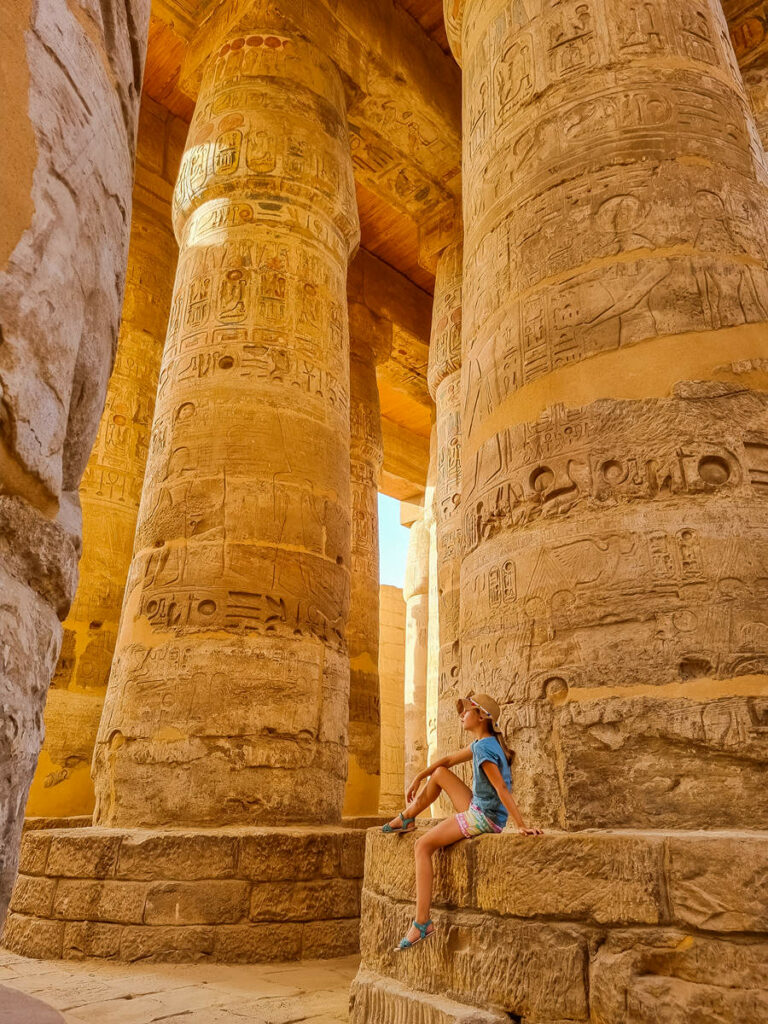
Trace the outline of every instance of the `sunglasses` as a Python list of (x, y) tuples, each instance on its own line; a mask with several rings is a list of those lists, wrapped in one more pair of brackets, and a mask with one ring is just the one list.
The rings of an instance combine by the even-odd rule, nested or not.
[(466, 698), (471, 706), (471, 708), (467, 707), (463, 708), (459, 713), (460, 717), (467, 711), (474, 709), (481, 711), (486, 716), (491, 717), (480, 705), (470, 698)]

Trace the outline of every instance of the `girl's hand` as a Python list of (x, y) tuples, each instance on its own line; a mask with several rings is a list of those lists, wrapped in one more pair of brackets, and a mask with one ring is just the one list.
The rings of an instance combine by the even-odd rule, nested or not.
[(419, 789), (423, 777), (420, 772), (413, 780), (407, 790), (406, 795), (406, 800), (408, 804), (412, 803), (415, 799)]
[(532, 827), (518, 826), (518, 833), (526, 836), (543, 835), (543, 832), (540, 828)]

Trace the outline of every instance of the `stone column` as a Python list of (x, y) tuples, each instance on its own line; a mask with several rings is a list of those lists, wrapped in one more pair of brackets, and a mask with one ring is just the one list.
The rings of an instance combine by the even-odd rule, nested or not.
[(379, 677), (381, 700), (381, 776), (379, 814), (392, 816), (402, 809), (405, 784), (404, 773), (404, 695), (405, 627), (406, 606), (401, 588), (385, 585), (380, 587)]
[(127, 0), (110, 8), (109, 18), (79, 16), (64, 5), (13, 4), (3, 13), (3, 66), (0, 79), (3, 156), (0, 166), (4, 213), (0, 227), (0, 486), (0, 726), (0, 924), (1, 928), (16, 868), (25, 804), (42, 740), (44, 700), (61, 644), (61, 625), (74, 595), (82, 526), (77, 491), (98, 426), (117, 337), (128, 243), (135, 134), (149, 11), (149, 0)]
[(723, 0), (723, 6), (728, 22), (732, 41), (756, 124), (764, 149), (768, 149), (768, 0)]
[(424, 500), (424, 522), (428, 535), (428, 622), (427, 655), (426, 712), (427, 746), (427, 761), (431, 762), (437, 755), (437, 720), (438, 706), (440, 627), (439, 622), (438, 561), (436, 515), (438, 440), (436, 425), (433, 422), (430, 439), (430, 454)]
[(130, 566), (163, 345), (171, 300), (177, 251), (169, 220), (165, 223), (154, 209), (134, 199), (125, 296), (117, 352), (96, 441), (79, 489), (83, 515), (83, 552), (78, 589), (65, 623), (62, 650), (45, 708), (46, 735), (27, 804), (26, 815), (65, 816), (91, 814), (94, 800), (90, 766), (115, 645), (126, 577)]
[(409, 785), (416, 773), (427, 764), (427, 657), (429, 617), (429, 532), (422, 513), (411, 525), (403, 594), (406, 605), (404, 686), (405, 784)]
[(270, 23), (233, 37), (215, 52), (206, 68), (174, 198), (176, 232), (180, 254), (135, 545), (110, 683), (95, 753), (96, 823), (113, 825), (334, 822), (341, 814), (346, 769), (349, 666), (345, 635), (349, 596), (349, 359), (346, 291), (347, 261), (359, 238), (342, 84), (335, 67), (309, 43)]
[(465, 552), (461, 570), (462, 671), (498, 698), (518, 757), (516, 784), (524, 811), (541, 822), (571, 829), (594, 827), (766, 828), (768, 812), (764, 789), (768, 714), (768, 401), (768, 296), (765, 164), (718, 0), (558, 3), (468, 0), (452, 5), (454, 27), (461, 22), (464, 96), (464, 197), (463, 508)]
[(352, 337), (350, 354), (350, 470), (352, 518), (351, 527), (351, 553), (350, 610), (347, 630), (350, 668), (349, 726), (349, 760), (343, 814), (353, 816), (369, 816), (378, 814), (380, 779), (380, 706), (378, 660), (379, 630), (379, 575), (378, 484), (383, 458), (379, 398), (376, 374), (376, 352), (364, 338)]
[(460, 603), (461, 533), (461, 309), (462, 243), (459, 238), (442, 252), (437, 268), (427, 382), (436, 408), (437, 453), (435, 510), (437, 561), (437, 584), (439, 608), (439, 657), (437, 723), (437, 750), (441, 754), (458, 747), (462, 742), (461, 728), (456, 712), (456, 699), (461, 696), (459, 622)]

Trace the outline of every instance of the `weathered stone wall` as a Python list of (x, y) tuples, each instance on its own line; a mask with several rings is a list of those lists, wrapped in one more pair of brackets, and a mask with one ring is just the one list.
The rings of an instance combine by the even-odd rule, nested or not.
[(129, 568), (149, 442), (158, 377), (171, 300), (177, 253), (171, 222), (171, 197), (181, 157), (187, 126), (144, 95), (140, 112), (130, 240), (121, 324), (115, 361), (96, 441), (79, 488), (83, 517), (83, 553), (79, 568), (79, 582), (73, 605), (64, 623), (62, 649), (45, 707), (45, 739), (27, 803), (26, 815), (67, 816), (93, 813), (94, 798), (90, 767), (116, 639), (126, 577)]
[(404, 768), (404, 748), (405, 744), (404, 715), (405, 624), (406, 608), (402, 589), (384, 584), (379, 591), (379, 676), (381, 703), (381, 777), (379, 813), (392, 816), (403, 807), (405, 785)]
[(768, 465), (768, 295), (765, 162), (718, 0), (618, 6), (603, 0), (573, 5), (520, 4), (467, 2), (463, 24), (465, 223), (463, 302), (464, 554), (461, 575), (464, 680), (498, 698), (517, 755), (516, 784), (525, 815), (542, 824), (565, 827), (764, 827), (768, 822), (764, 792), (768, 710), (768, 509), (764, 479)]
[(342, 83), (334, 66), (314, 48), (271, 22), (228, 39), (208, 61), (173, 201), (180, 255), (135, 543), (113, 668), (94, 758), (97, 822), (114, 825), (327, 822), (340, 818), (345, 777), (349, 667), (345, 633), (349, 601), (349, 352), (346, 295), (347, 266), (358, 232)]
[(77, 491), (98, 427), (117, 338), (129, 233), (134, 144), (149, 5), (146, 0), (73, 6), (55, 0), (46, 4), (18, 3), (3, 14), (0, 188), (5, 210), (0, 236), (0, 608), (0, 916), (2, 920), (15, 873), (23, 813), (42, 738), (44, 699), (59, 652), (62, 626), (75, 590), (81, 523)]

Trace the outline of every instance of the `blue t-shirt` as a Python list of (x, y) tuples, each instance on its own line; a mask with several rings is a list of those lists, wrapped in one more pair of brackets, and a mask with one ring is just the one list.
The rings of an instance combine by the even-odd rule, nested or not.
[(488, 818), (503, 828), (508, 818), (508, 812), (481, 766), (485, 762), (490, 762), (498, 767), (508, 789), (512, 789), (510, 768), (502, 748), (495, 736), (487, 736), (472, 742), (471, 747), (473, 755), (473, 795), (472, 800)]

